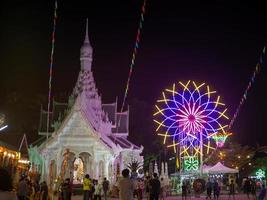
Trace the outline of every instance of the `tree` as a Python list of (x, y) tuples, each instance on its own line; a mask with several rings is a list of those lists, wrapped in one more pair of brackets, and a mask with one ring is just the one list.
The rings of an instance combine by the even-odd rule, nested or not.
[(205, 164), (212, 165), (213, 165), (220, 161), (221, 162), (226, 166), (238, 169), (241, 169), (248, 165), (251, 161), (255, 152), (256, 151), (252, 148), (248, 146), (243, 146), (239, 144), (235, 143), (230, 143), (228, 144), (222, 148), (216, 149), (210, 157), (206, 160)]

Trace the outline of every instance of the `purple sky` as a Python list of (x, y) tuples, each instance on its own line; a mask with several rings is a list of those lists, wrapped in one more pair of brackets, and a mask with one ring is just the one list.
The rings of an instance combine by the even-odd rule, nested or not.
[[(141, 101), (148, 111), (135, 121), (144, 121), (151, 118), (153, 105), (163, 89), (178, 81), (191, 79), (200, 82), (205, 82), (218, 91), (229, 109), (229, 115), (232, 116), (248, 83), (259, 57), (261, 50), (266, 43), (267, 29), (267, 16), (263, 4), (242, 2), (226, 4), (221, 1), (214, 1), (210, 3), (195, 3), (185, 4), (174, 1), (156, 1), (148, 0), (143, 33), (130, 86), (128, 104), (136, 100)], [(84, 37), (86, 16), (89, 18), (89, 31), (91, 43), (94, 49), (93, 70), (97, 86), (105, 102), (112, 102), (118, 96), (121, 102), (126, 82), (138, 25), (142, 1), (131, 0), (127, 1), (112, 1), (108, 3), (101, 1), (87, 5), (90, 1), (68, 2), (59, 2), (57, 33), (56, 34), (55, 61), (53, 79), (53, 95), (58, 96), (65, 96), (71, 92), (75, 84), (80, 67), (79, 62), (79, 50)], [(27, 132), (30, 141), (37, 138), (40, 104), (46, 105), (53, 10), (53, 1), (42, 1), (22, 2), (16, 1), (5, 1), (1, 7), (1, 26), (0, 69), (1, 79), (0, 90), (1, 94), (0, 105), (0, 112), (5, 112), (10, 128), (3, 133), (11, 137), (19, 137), (23, 132)], [(266, 144), (266, 102), (264, 98), (267, 84), (266, 78), (266, 70), (265, 65), (248, 95), (248, 99), (245, 103), (233, 127), (234, 139), (244, 144)]]

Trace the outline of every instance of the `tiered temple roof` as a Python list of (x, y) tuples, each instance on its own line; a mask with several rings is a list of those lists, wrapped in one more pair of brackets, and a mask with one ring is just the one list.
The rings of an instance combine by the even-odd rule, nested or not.
[(117, 99), (115, 102), (107, 104), (103, 104), (94, 80), (93, 73), (91, 70), (92, 56), (93, 50), (89, 41), (88, 35), (88, 27), (86, 27), (86, 35), (84, 43), (81, 49), (81, 54), (80, 58), (81, 62), (81, 69), (79, 73), (77, 81), (72, 94), (69, 98), (68, 102), (58, 102), (54, 100), (52, 110), (49, 114), (50, 119), (48, 133), (47, 132), (47, 116), (48, 112), (41, 108), (39, 132), (40, 135), (49, 135), (56, 133), (57, 131), (62, 125), (67, 116), (74, 112), (75, 110), (80, 112), (87, 122), (99, 135), (101, 140), (111, 148), (119, 145), (123, 149), (131, 149), (142, 150), (143, 147), (139, 147), (127, 140), (127, 138), (129, 131), (129, 111), (118, 112)]

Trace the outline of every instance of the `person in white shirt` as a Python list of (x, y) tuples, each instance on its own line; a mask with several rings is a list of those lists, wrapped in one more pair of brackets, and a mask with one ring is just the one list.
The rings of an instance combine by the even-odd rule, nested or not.
[(129, 171), (128, 169), (124, 169), (122, 172), (122, 176), (123, 176), (119, 181), (118, 185), (119, 191), (119, 200), (133, 200), (134, 183), (129, 177)]
[(94, 196), (94, 200), (101, 200), (102, 188), (102, 184), (99, 184), (97, 179), (95, 182), (95, 189)]

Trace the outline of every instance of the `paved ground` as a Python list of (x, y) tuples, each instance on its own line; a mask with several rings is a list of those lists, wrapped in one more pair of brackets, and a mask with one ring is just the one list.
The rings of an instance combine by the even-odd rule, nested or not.
[[(246, 200), (248, 199), (245, 195), (241, 194), (235, 196), (235, 200)], [(170, 197), (168, 197), (164, 200), (181, 200), (183, 199), (179, 196), (174, 196)], [(201, 196), (200, 198), (191, 197), (190, 199), (188, 196), (187, 200), (203, 200), (201, 199), (205, 200), (205, 196)], [(220, 196), (219, 200), (229, 200), (228, 195), (223, 195), (221, 196)], [(83, 199), (82, 196), (74, 196), (73, 195), (72, 200), (81, 200)], [(107, 199), (110, 200), (117, 200), (119, 199), (109, 198)], [(253, 200), (252, 196), (251, 198), (250, 196), (250, 200)], [(145, 197), (144, 200), (146, 200)]]

